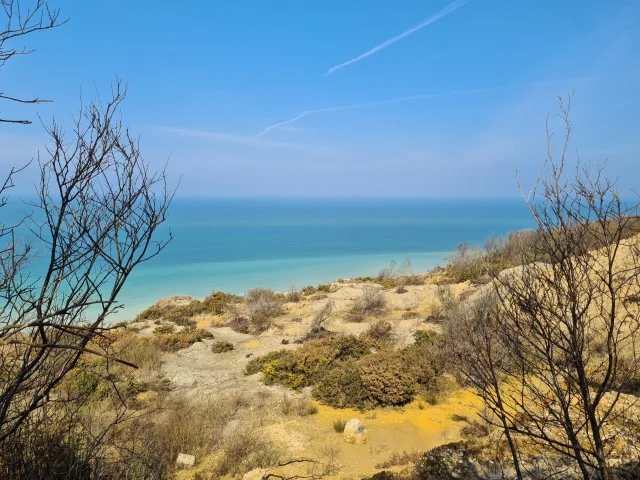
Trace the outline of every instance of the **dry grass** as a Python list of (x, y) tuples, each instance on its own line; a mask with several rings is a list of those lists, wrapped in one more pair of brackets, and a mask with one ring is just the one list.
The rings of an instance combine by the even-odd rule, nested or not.
[(403, 466), (410, 464), (414, 464), (420, 461), (424, 454), (416, 451), (409, 452), (403, 451), (402, 453), (398, 452), (393, 452), (388, 459), (375, 465), (375, 468), (380, 469), (385, 469), (394, 467)]
[(367, 287), (364, 290), (361, 296), (357, 299), (355, 301), (346, 319), (347, 321), (354, 322), (361, 322), (368, 316), (381, 314), (384, 310), (386, 304), (382, 291), (375, 288)]
[(333, 423), (333, 428), (335, 432), (339, 433), (343, 433), (345, 429), (347, 421), (343, 419), (335, 419)]

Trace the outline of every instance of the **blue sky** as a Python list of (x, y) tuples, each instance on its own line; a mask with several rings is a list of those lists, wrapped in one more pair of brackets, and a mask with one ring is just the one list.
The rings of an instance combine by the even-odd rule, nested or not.
[[(27, 45), (37, 52), (11, 61), (0, 73), (0, 92), (54, 99), (55, 103), (35, 107), (1, 104), (2, 113), (66, 122), (78, 107), (80, 90), (89, 98), (97, 87), (103, 92), (116, 74), (130, 82), (129, 96), (124, 108), (125, 122), (140, 136), (144, 156), (161, 167), (170, 155), (169, 172), (175, 180), (182, 175), (180, 195), (251, 196), (516, 196), (515, 171), (527, 185), (543, 161), (546, 150), (544, 124), (547, 112), (556, 108), (556, 96), (575, 89), (573, 148), (579, 150), (583, 159), (597, 162), (609, 158), (609, 176), (620, 177), (621, 189), (633, 188), (640, 172), (640, 95), (640, 1), (463, 0), (422, 0), (214, 1), (170, 2), (162, 0), (50, 0), (71, 21), (62, 27), (30, 38)], [(40, 125), (0, 127), (0, 171), (34, 157), (47, 141)], [(33, 171), (20, 176), (23, 186), (31, 183)]]

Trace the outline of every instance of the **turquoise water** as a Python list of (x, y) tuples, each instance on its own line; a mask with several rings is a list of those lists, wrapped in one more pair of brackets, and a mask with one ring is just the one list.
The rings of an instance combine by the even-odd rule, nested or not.
[[(409, 257), (416, 272), (423, 272), (445, 262), (444, 258), (461, 242), (482, 244), (487, 236), (533, 226), (532, 221), (521, 200), (500, 200), (371, 199), (175, 199), (167, 223), (158, 234), (166, 238), (170, 228), (174, 239), (160, 255), (139, 266), (126, 283), (119, 299), (126, 306), (112, 320), (130, 319), (160, 298), (176, 295), (189, 295), (200, 299), (215, 290), (241, 294), (254, 287), (261, 286), (280, 291), (328, 282), (339, 278), (374, 275), (393, 260), (399, 264)], [(25, 208), (23, 203), (16, 202), (2, 209), (3, 221), (11, 224)], [(40, 261), (33, 263), (36, 276)]]
[(393, 260), (399, 263), (410, 257), (415, 271), (421, 272), (442, 264), (445, 257), (462, 241), (481, 244), (488, 235), (497, 234), (532, 226), (532, 222), (521, 200), (441, 200), (411, 199), (177, 199), (172, 206), (167, 227), (160, 234), (165, 236), (169, 227), (174, 239), (162, 254), (140, 267), (130, 278), (120, 298), (126, 307), (118, 315), (118, 319), (129, 319), (160, 298), (175, 295), (190, 295), (199, 299), (216, 290), (242, 294), (252, 287), (261, 286), (280, 291), (331, 281), (339, 278), (373, 275)]

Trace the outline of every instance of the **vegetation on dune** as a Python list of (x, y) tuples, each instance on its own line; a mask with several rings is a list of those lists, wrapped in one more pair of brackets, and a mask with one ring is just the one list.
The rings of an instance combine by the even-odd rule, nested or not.
[(225, 341), (217, 341), (212, 344), (211, 349), (213, 353), (222, 353), (232, 351), (234, 350), (234, 347), (232, 343)]
[[(336, 335), (306, 342), (297, 350), (280, 350), (251, 360), (244, 371), (248, 376), (262, 371), (264, 384), (281, 384), (296, 390), (309, 386), (313, 386), (313, 395), (322, 402), (335, 407), (372, 408), (376, 406), (402, 405), (411, 401), (419, 391), (425, 392), (434, 387), (434, 377), (443, 371), (443, 366), (436, 353), (442, 343), (438, 335), (419, 335), (415, 344), (397, 351), (391, 350), (390, 331), (388, 322), (381, 322), (372, 326), (371, 330), (360, 337)], [(374, 347), (381, 350), (376, 353), (371, 352)]]
[(197, 328), (193, 326), (184, 327), (182, 330), (178, 331), (171, 325), (164, 325), (156, 328), (153, 333), (154, 335), (153, 342), (160, 350), (172, 352), (187, 348), (195, 343), (201, 342), (206, 339), (213, 339), (214, 337), (212, 333), (206, 330)]
[(136, 317), (136, 321), (161, 319), (183, 326), (195, 325), (193, 318), (198, 315), (222, 315), (226, 310), (230, 304), (236, 303), (242, 299), (241, 297), (217, 291), (208, 296), (203, 300), (192, 300), (188, 303), (183, 305), (169, 304), (157, 304), (150, 307), (142, 312)]

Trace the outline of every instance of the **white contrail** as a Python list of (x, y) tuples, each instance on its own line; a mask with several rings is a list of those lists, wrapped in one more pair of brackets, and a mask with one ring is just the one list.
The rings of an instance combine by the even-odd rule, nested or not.
[(398, 41), (420, 30), (468, 3), (471, 0), (455, 0), (455, 1), (432, 16), (410, 29), (374, 47), (368, 51), (352, 59), (331, 68), (325, 73), (325, 77), (342, 68), (357, 62), (380, 51)]
[(292, 124), (305, 117), (316, 114), (369, 107), (372, 107), (408, 101), (430, 99), (458, 95), (484, 93), (509, 88), (509, 86), (501, 86), (499, 87), (494, 87), (478, 89), (461, 90), (431, 94), (425, 94), (401, 97), (391, 99), (355, 104), (333, 107), (310, 110), (305, 111), (296, 115), (292, 118), (269, 126), (256, 135), (261, 136), (284, 125)]

